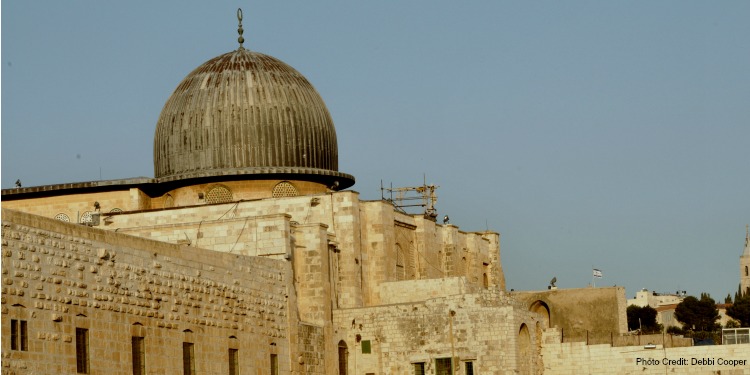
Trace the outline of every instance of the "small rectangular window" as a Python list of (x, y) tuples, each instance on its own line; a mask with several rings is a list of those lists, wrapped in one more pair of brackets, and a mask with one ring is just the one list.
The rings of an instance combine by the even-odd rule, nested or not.
[(452, 358), (438, 358), (435, 360), (436, 368), (436, 375), (453, 375), (452, 362)]
[(371, 341), (369, 340), (363, 340), (361, 343), (362, 353), (365, 354), (370, 354), (371, 352)]
[(88, 329), (80, 328), (76, 328), (76, 355), (77, 373), (88, 374), (89, 370), (89, 358), (88, 354), (89, 350)]
[(419, 362), (421, 363), (414, 363), (414, 375), (425, 375), (425, 363), (423, 362)]
[(239, 375), (238, 358), (238, 349), (232, 349), (230, 348), (228, 353), (229, 367), (229, 375)]
[(279, 374), (278, 365), (278, 358), (277, 354), (272, 354), (271, 353), (270, 358), (271, 375), (277, 375)]
[(27, 325), (27, 321), (23, 320), (20, 320), (20, 330), (20, 335), (19, 339), (20, 343), (20, 350), (23, 351), (27, 351), (28, 349), (28, 338)]
[(22, 320), (11, 319), (11, 350), (15, 350), (28, 351), (27, 322), (28, 321)]
[(465, 361), (467, 362), (464, 362), (465, 371), (465, 375), (474, 375), (473, 364), (473, 362), (469, 361)]
[(143, 337), (133, 336), (132, 339), (132, 357), (133, 375), (145, 375), (145, 345)]
[(183, 371), (184, 375), (195, 375), (194, 352), (194, 344), (189, 342), (183, 342)]
[(12, 319), (11, 322), (11, 350), (18, 350), (19, 348), (18, 343), (19, 331), (18, 333), (19, 327), (18, 320)]

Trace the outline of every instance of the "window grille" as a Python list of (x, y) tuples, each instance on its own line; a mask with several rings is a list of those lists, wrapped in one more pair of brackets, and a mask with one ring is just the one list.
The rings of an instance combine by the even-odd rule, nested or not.
[(291, 197), (298, 196), (299, 194), (296, 188), (290, 182), (284, 181), (279, 183), (273, 188), (272, 197), (276, 198), (287, 197)]
[(59, 213), (54, 217), (57, 221), (58, 220), (65, 222), (70, 222), (70, 219), (68, 215), (64, 213)]
[(80, 217), (80, 223), (83, 224), (88, 224), (92, 223), (92, 212), (90, 211), (85, 211)]
[(233, 200), (231, 191), (227, 188), (223, 186), (216, 186), (210, 190), (206, 195), (206, 204), (224, 203), (231, 202)]
[(451, 358), (438, 358), (435, 360), (436, 368), (436, 375), (453, 375), (452, 366), (452, 362)]
[(28, 349), (27, 321), (22, 320), (11, 319), (11, 350), (27, 351)]

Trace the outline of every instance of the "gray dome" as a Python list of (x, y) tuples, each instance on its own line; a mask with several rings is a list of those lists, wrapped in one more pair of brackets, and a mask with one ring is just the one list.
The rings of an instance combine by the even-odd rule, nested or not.
[(154, 161), (155, 177), (161, 182), (204, 177), (250, 175), (245, 177), (257, 179), (269, 175), (284, 175), (302, 180), (320, 181), (341, 190), (354, 184), (353, 176), (338, 172), (338, 155), (336, 134), (332, 119), (321, 97), (305, 77), (288, 65), (270, 56), (240, 48), (207, 61), (185, 77), (167, 101), (158, 120), (154, 140)]

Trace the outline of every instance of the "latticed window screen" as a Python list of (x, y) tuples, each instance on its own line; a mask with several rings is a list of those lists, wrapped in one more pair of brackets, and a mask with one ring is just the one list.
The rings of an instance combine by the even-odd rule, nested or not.
[(119, 208), (114, 208), (109, 211), (112, 213), (116, 213), (123, 212), (123, 210)]
[(60, 213), (55, 216), (56, 221), (57, 220), (58, 220), (66, 222), (70, 222), (70, 219), (68, 215), (64, 213)]
[(232, 195), (231, 191), (227, 188), (222, 186), (218, 186), (211, 189), (206, 195), (206, 203), (210, 204), (219, 203), (223, 203), (232, 202)]
[(83, 224), (87, 224), (92, 222), (92, 212), (90, 211), (85, 211), (80, 217), (80, 223)]
[(285, 197), (291, 197), (298, 196), (299, 194), (296, 188), (290, 182), (284, 181), (279, 183), (273, 188), (272, 197), (276, 198)]
[(423, 362), (419, 362), (421, 363), (414, 363), (414, 375), (425, 375), (425, 363)]

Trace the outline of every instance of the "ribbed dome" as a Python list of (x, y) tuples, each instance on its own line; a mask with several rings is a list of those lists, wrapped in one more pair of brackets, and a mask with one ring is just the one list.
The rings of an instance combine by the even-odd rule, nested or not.
[(154, 141), (154, 161), (155, 177), (160, 181), (171, 181), (192, 178), (239, 175), (260, 175), (271, 174), (300, 175), (299, 178), (323, 181), (342, 188), (353, 185), (353, 177), (339, 172), (336, 134), (332, 119), (321, 97), (305, 77), (288, 65), (270, 56), (240, 48), (207, 61), (185, 77), (165, 104), (158, 121)]

